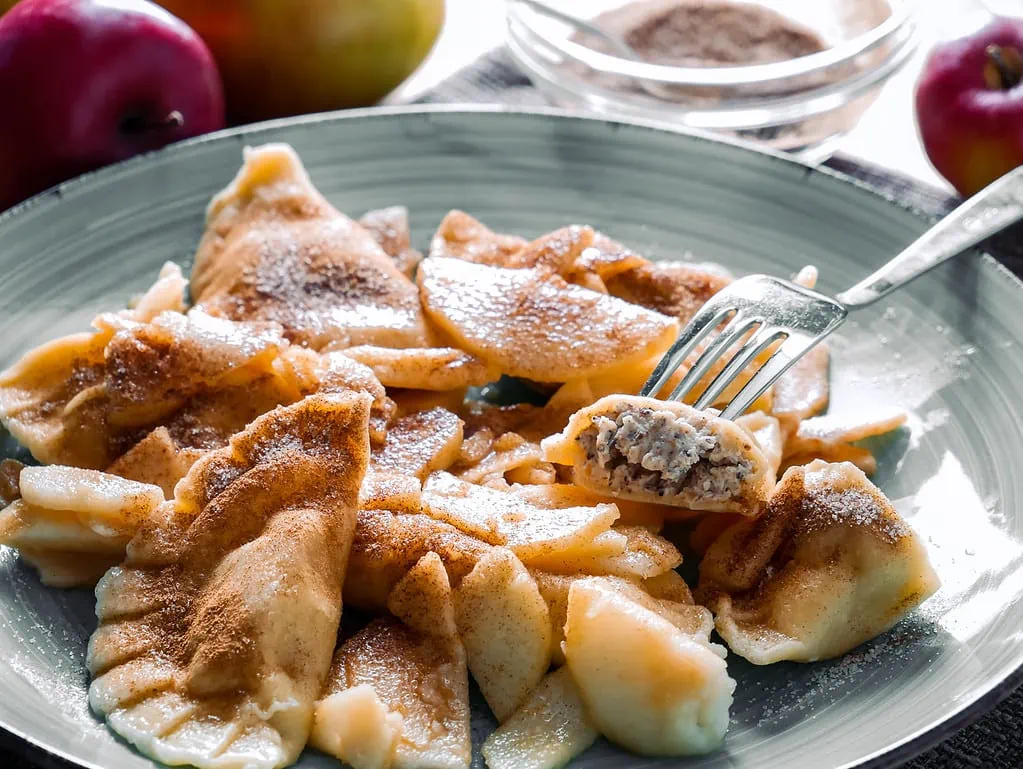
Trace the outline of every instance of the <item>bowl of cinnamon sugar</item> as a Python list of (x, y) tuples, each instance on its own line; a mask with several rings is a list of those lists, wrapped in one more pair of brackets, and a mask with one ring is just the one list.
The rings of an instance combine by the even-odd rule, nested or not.
[(556, 104), (613, 115), (667, 122), (697, 130), (723, 133), (812, 159), (824, 158), (837, 140), (855, 125), (887, 80), (902, 68), (914, 51), (917, 33), (907, 0), (593, 0), (507, 0), (508, 46), (534, 83)]

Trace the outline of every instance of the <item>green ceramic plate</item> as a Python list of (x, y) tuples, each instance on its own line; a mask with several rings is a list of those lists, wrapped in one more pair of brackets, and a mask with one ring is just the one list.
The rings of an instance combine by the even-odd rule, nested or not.
[[(320, 189), (349, 214), (396, 203), (410, 207), (414, 236), (423, 246), (446, 210), (463, 207), (497, 229), (534, 235), (571, 222), (590, 223), (649, 256), (677, 258), (686, 253), (745, 271), (789, 274), (808, 262), (820, 266), (823, 290), (840, 290), (882, 263), (927, 226), (919, 217), (847, 181), (775, 156), (651, 127), (545, 113), (444, 109), (353, 113), (271, 124), (194, 141), (66, 184), (0, 218), (1, 364), (55, 335), (82, 329), (97, 311), (116, 307), (151, 280), (164, 259), (188, 263), (202, 227), (204, 204), (238, 169), (244, 144), (288, 140), (299, 150)], [(738, 684), (726, 747), (713, 757), (659, 762), (636, 757), (600, 742), (574, 763), (587, 769), (660, 765), (741, 769), (821, 769), (893, 765), (946, 736), (1009, 692), (1023, 663), (1023, 432), (1017, 412), (1023, 400), (1023, 290), (1014, 278), (987, 256), (965, 256), (850, 321), (834, 342), (833, 409), (852, 410), (874, 403), (898, 403), (912, 412), (910, 427), (882, 446), (878, 481), (922, 535), (945, 586), (923, 608), (892, 631), (837, 662), (755, 668), (730, 655), (729, 667)], [(85, 642), (95, 622), (89, 592), (46, 590), (11, 550), (0, 550), (0, 724), (43, 751), (103, 769), (152, 766), (105, 730), (86, 707)], [(473, 730), (477, 744), (493, 727), (486, 710), (477, 707)], [(336, 767), (334, 760), (307, 752), (299, 766)]]

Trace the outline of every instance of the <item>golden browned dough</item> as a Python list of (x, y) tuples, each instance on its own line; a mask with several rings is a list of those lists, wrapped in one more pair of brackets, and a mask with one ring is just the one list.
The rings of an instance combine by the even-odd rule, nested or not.
[(545, 459), (574, 468), (575, 482), (587, 489), (614, 497), (659, 503), (688, 509), (756, 515), (768, 492), (770, 465), (754, 439), (735, 423), (680, 403), (635, 396), (609, 396), (574, 414), (563, 432), (542, 441)]
[(172, 498), (176, 484), (183, 478), (194, 463), (205, 453), (205, 449), (183, 446), (174, 440), (166, 427), (161, 426), (150, 433), (118, 459), (106, 471), (110, 473), (131, 480), (156, 485), (162, 489), (166, 497)]
[[(660, 614), (688, 634), (708, 639), (714, 628), (712, 615), (706, 608), (695, 605), (688, 589), (681, 577), (675, 571), (668, 571), (665, 576), (652, 579), (623, 578), (616, 576), (603, 576), (604, 584)], [(589, 579), (592, 575), (584, 573), (560, 574), (531, 569), (532, 574), (548, 607), (553, 634), (552, 655), (554, 663), (559, 665), (564, 663), (562, 644), (570, 590), (573, 583), (583, 579)]]
[(456, 210), (450, 212), (441, 223), (433, 239), (430, 251), (431, 256), (456, 258), (471, 262), (503, 267), (520, 268), (540, 266), (557, 273), (570, 282), (605, 293), (603, 279), (647, 262), (642, 257), (619, 243), (589, 227), (571, 226), (543, 235), (531, 242), (517, 236), (496, 233), (466, 213)]
[(368, 463), (370, 395), (315, 395), (262, 416), (228, 444), (197, 462), (176, 489), (176, 498), (151, 517), (131, 541), (124, 565), (108, 572), (96, 589), (99, 624), (89, 644), (90, 704), (118, 734), (156, 760), (207, 767), (235, 764), (269, 769), (293, 762), (307, 741), (314, 704), (328, 672), (341, 610), (341, 591), (355, 525), (358, 490)]
[(660, 261), (639, 265), (604, 279), (608, 292), (612, 295), (677, 319), (683, 324), (687, 323), (708, 300), (731, 282), (731, 278), (718, 269), (694, 263)]
[(259, 320), (280, 322), (289, 340), (318, 350), (326, 346), (369, 344), (393, 347), (428, 347), (431, 342), (414, 284), (398, 268), (365, 228), (338, 211), (314, 188), (296, 153), (287, 145), (270, 145), (246, 150), (243, 167), (230, 185), (213, 199), (207, 213), (207, 227), (197, 253), (192, 275), (192, 291), (195, 302), (209, 313), (237, 320)]
[(126, 544), (164, 501), (164, 495), (158, 487), (136, 482), (93, 470), (55, 465), (22, 468), (19, 479), (20, 496), (0, 511), (0, 543), (18, 549), (23, 559), (36, 567), (44, 584), (56, 587), (91, 586), (110, 567), (123, 560)]
[(797, 432), (786, 442), (785, 451), (786, 457), (798, 454), (811, 454), (817, 451), (825, 451), (890, 432), (904, 424), (907, 418), (906, 412), (898, 408), (888, 408), (874, 413), (837, 413), (809, 418), (800, 422)]
[(131, 326), (114, 334), (105, 350), (106, 365), (104, 387), (108, 399), (107, 416), (109, 422), (119, 426), (149, 425), (156, 423), (181, 407), (192, 397), (215, 385), (244, 384), (271, 370), (271, 365), (285, 344), (280, 325), (264, 323), (234, 323), (196, 311), (187, 315), (171, 312), (162, 313), (149, 323)]
[(496, 233), (468, 214), (458, 210), (452, 210), (442, 220), (431, 242), (429, 253), (429, 257), (449, 257), (476, 263), (503, 266), (507, 265), (510, 258), (527, 245), (528, 241), (521, 237)]
[(757, 665), (787, 660), (808, 662), (838, 656), (887, 629), (935, 592), (939, 584), (923, 545), (880, 490), (852, 465), (818, 462), (788, 470), (772, 494), (764, 514), (759, 519), (739, 521), (714, 540), (702, 562), (697, 597), (715, 613), (717, 630), (733, 650)]
[(548, 558), (588, 548), (593, 539), (608, 531), (619, 515), (614, 505), (601, 505), (550, 510), (538, 507), (513, 494), (465, 482), (446, 472), (434, 472), (424, 485), (422, 501), (423, 511), (435, 519), (449, 523), (464, 532), (489, 544), (506, 546), (527, 564), (534, 558)]
[(21, 496), (20, 491), (19, 479), (21, 471), (24, 467), (24, 464), (16, 460), (8, 458), (0, 461), (0, 505), (6, 506)]
[(447, 570), (452, 585), (457, 586), (491, 546), (445, 523), (421, 514), (404, 515), (384, 510), (363, 510), (359, 514), (344, 589), (345, 602), (362, 609), (378, 611), (386, 609), (388, 597), (394, 587), (421, 558), (432, 551), (438, 554)]
[(829, 349), (826, 343), (820, 343), (811, 349), (777, 380), (773, 387), (774, 397), (771, 412), (782, 423), (786, 437), (790, 437), (797, 430), (800, 421), (814, 416), (824, 411), (827, 407), (829, 399)]
[(107, 424), (103, 397), (104, 351), (111, 334), (97, 331), (70, 335), (39, 346), (0, 374), (0, 420), (10, 433), (41, 462), (103, 469), (120, 453), (112, 445), (111, 431)]
[(465, 652), (457, 638), (422, 633), (389, 618), (375, 620), (341, 645), (334, 656), (327, 687), (316, 708), (316, 723), (312, 744), (348, 762), (359, 755), (380, 755), (378, 766), (400, 769), (468, 769), (471, 759), (469, 692)]
[(464, 349), (488, 360), (506, 374), (544, 382), (559, 382), (589, 376), (614, 366), (641, 361), (666, 348), (676, 336), (678, 324), (662, 315), (569, 283), (538, 268), (511, 269), (466, 263), (455, 259), (431, 258), (421, 263), (418, 278), (425, 308), (432, 319)]
[(423, 482), (433, 471), (447, 469), (457, 460), (463, 437), (462, 419), (443, 408), (435, 408), (428, 411), (420, 412), (401, 418), (392, 426), (382, 449), (374, 453), (371, 464), (373, 471), (387, 474), (412, 476)]
[(425, 411), (437, 407), (441, 407), (456, 413), (461, 413), (466, 394), (468, 388), (460, 388), (448, 391), (431, 391), (425, 390), (392, 388), (388, 392), (389, 397), (393, 400), (396, 406), (396, 416), (401, 417), (421, 411)]
[[(458, 464), (454, 470), (461, 479), (474, 483), (482, 483), (484, 479), (493, 476), (504, 476), (510, 484), (518, 481), (532, 483), (553, 483), (556, 478), (554, 466), (544, 460), (538, 443), (527, 441), (517, 433), (507, 432), (495, 439), (489, 429), (483, 428), (474, 434), (468, 447), (463, 443)], [(486, 445), (486, 451), (480, 451)]]
[(344, 354), (370, 367), (381, 383), (387, 387), (435, 391), (449, 391), (481, 386), (498, 379), (501, 373), (499, 369), (480, 358), (453, 347), (394, 349), (369, 346), (358, 346), (345, 349)]
[(359, 224), (366, 228), (384, 251), (392, 258), (396, 267), (409, 278), (413, 278), (416, 268), (424, 256), (412, 247), (408, 216), (408, 209), (403, 206), (392, 206), (385, 208), (372, 210), (363, 215), (359, 220)]

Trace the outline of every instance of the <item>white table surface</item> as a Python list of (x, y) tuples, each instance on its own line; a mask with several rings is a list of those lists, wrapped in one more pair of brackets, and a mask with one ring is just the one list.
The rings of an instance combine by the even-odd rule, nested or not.
[[(917, 14), (921, 37), (920, 48), (906, 67), (886, 84), (885, 88), (854, 130), (845, 137), (839, 147), (841, 151), (892, 169), (933, 185), (949, 187), (930, 165), (919, 141), (913, 114), (913, 91), (927, 52), (935, 41), (964, 34), (983, 25), (991, 18), (991, 10), (1023, 14), (1023, 0), (918, 0)], [(430, 57), (404, 85), (388, 98), (389, 104), (411, 100), (488, 51), (502, 45), (505, 31), (504, 0), (447, 0), (447, 20), (443, 31)]]

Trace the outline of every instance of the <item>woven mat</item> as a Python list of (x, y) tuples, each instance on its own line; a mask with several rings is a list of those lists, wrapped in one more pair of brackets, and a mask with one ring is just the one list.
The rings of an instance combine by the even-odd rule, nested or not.
[[(992, 712), (931, 751), (904, 765), (904, 769), (1023, 769), (1023, 687)], [(523, 106), (550, 106), (545, 98), (516, 66), (505, 51), (498, 51), (488, 55), (441, 84), (419, 101), (423, 103), (496, 103)], [(910, 179), (838, 154), (824, 165), (858, 179), (888, 198), (913, 208), (930, 217), (940, 217), (956, 206), (960, 200), (938, 189), (920, 184)], [(1023, 278), (1023, 227), (1017, 227), (986, 244), (986, 249)]]

